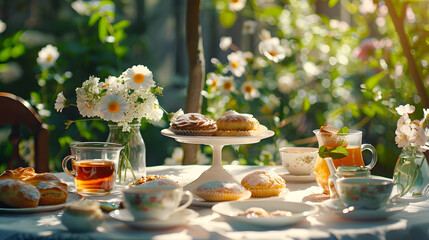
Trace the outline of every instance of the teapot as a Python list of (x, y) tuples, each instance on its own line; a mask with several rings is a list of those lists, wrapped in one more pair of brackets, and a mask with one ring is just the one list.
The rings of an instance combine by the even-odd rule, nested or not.
[(337, 170), (335, 167), (332, 158), (328, 157), (329, 158), (324, 158), (324, 159), (328, 166), (330, 173), (330, 175), (328, 179), (328, 185), (330, 193), (330, 198), (339, 198), (339, 196), (337, 190), (338, 189), (336, 180), (340, 178), (361, 177), (370, 177), (370, 171), (368, 167), (352, 166), (339, 166)]

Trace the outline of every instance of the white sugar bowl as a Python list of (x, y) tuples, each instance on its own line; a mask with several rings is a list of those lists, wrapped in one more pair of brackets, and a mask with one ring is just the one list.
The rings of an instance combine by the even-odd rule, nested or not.
[(84, 200), (67, 205), (61, 218), (62, 224), (67, 227), (69, 231), (76, 232), (84, 232), (93, 231), (99, 226), (103, 223), (104, 217), (98, 202), (88, 200)]

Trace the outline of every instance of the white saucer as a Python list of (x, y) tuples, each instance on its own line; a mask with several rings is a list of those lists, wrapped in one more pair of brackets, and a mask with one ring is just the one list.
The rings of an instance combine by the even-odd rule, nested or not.
[[(318, 212), (318, 208), (319, 207), (303, 203), (280, 201), (239, 201), (235, 202), (227, 202), (219, 203), (213, 206), (212, 210), (227, 219), (228, 221), (255, 225), (266, 228), (277, 228), (292, 225), (304, 219), (308, 216)], [(272, 212), (278, 210), (289, 211), (293, 214), (290, 216), (277, 216), (263, 217), (249, 218), (245, 216), (236, 216), (241, 213), (252, 207), (257, 207), (262, 208), (268, 212)]]
[(159, 229), (168, 228), (176, 226), (187, 223), (190, 220), (199, 216), (199, 215), (196, 211), (189, 209), (184, 209), (172, 214), (169, 219), (164, 221), (158, 220), (149, 220), (151, 221), (146, 220), (136, 221), (132, 215), (131, 215), (127, 209), (119, 209), (121, 210), (116, 210), (109, 213), (110, 217), (117, 220), (122, 222), (133, 228), (141, 229)]
[(313, 174), (307, 175), (293, 175), (289, 173), (282, 167), (275, 167), (277, 168), (273, 168), (272, 171), (287, 181), (296, 182), (313, 182), (315, 181), (315, 177)]
[(385, 207), (377, 209), (371, 210), (362, 209), (356, 210), (352, 208), (347, 208), (345, 204), (339, 199), (330, 199), (323, 202), (322, 206), (326, 207), (332, 210), (337, 214), (346, 218), (357, 220), (378, 220), (387, 218), (403, 210), (406, 206), (405, 204), (397, 202), (391, 202), (387, 203)]
[[(275, 196), (263, 198), (251, 198), (251, 193), (249, 190), (248, 192), (245, 196), (235, 201), (225, 201), (227, 202), (246, 201), (259, 201), (276, 200), (283, 199), (283, 197), (290, 191), (286, 188), (283, 190), (282, 190), (278, 196)], [(193, 201), (191, 205), (195, 206), (206, 207), (210, 207), (215, 205), (216, 204), (221, 203), (222, 202), (218, 202), (206, 201), (203, 199), (199, 197), (194, 194), (194, 196)]]

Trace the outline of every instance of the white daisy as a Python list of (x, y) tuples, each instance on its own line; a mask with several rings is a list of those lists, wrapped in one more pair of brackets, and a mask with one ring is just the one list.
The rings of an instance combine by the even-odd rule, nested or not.
[(221, 50), (226, 51), (228, 50), (232, 43), (232, 38), (230, 37), (221, 37), (220, 39), (219, 46)]
[(218, 75), (212, 72), (208, 74), (208, 77), (206, 81), (207, 85), (211, 86), (211, 89), (214, 90), (218, 89), (219, 85), (219, 78), (222, 77)]
[(98, 113), (95, 108), (95, 103), (94, 105), (93, 101), (87, 101), (81, 98), (78, 98), (77, 101), (77, 107), (79, 111), (80, 114), (84, 117), (93, 117), (98, 116)]
[(234, 11), (238, 11), (242, 10), (245, 6), (246, 4), (246, 0), (229, 0), (229, 10)]
[(259, 48), (260, 53), (264, 55), (268, 59), (276, 63), (282, 60), (286, 57), (286, 52), (285, 48), (281, 45), (280, 44), (280, 40), (276, 37), (268, 39), (266, 39), (261, 41), (258, 46)]
[(259, 91), (258, 90), (254, 85), (253, 83), (249, 82), (245, 82), (242, 86), (242, 88), (241, 89), (244, 95), (245, 100), (251, 100), (259, 97), (260, 95)]
[(115, 93), (119, 93), (127, 91), (126, 86), (127, 85), (122, 84), (120, 79), (114, 76), (109, 76), (109, 77), (105, 79), (105, 81), (100, 83), (100, 88), (102, 89), (106, 89), (110, 92)]
[(151, 71), (146, 67), (142, 65), (138, 65), (130, 68), (126, 70), (123, 74), (125, 82), (129, 85), (131, 89), (141, 89), (145, 90), (155, 85), (155, 83), (153, 80), (153, 76)]
[(55, 104), (55, 108), (57, 112), (62, 112), (63, 109), (66, 105), (66, 100), (63, 93), (64, 92), (60, 92), (57, 96), (57, 98)]
[(262, 29), (259, 35), (261, 39), (262, 40), (266, 40), (271, 38), (271, 33), (267, 30), (266, 29)]
[(249, 63), (253, 61), (254, 57), (253, 53), (249, 51), (245, 51), (247, 52), (243, 52), (242, 54), (245, 60)]
[(101, 117), (104, 119), (108, 121), (118, 122), (122, 121), (125, 116), (125, 113), (128, 111), (129, 107), (127, 102), (124, 96), (119, 94), (111, 94), (103, 97), (98, 105)]
[(183, 149), (180, 147), (176, 147), (173, 151), (172, 156), (164, 160), (164, 165), (181, 165), (183, 161), (184, 153)]
[(228, 55), (227, 58), (229, 62), (228, 66), (225, 68), (230, 71), (231, 71), (231, 73), (238, 77), (241, 77), (245, 71), (245, 67), (247, 64), (247, 63), (242, 54), (240, 51), (236, 51), (238, 52), (233, 52)]
[(38, 54), (37, 63), (44, 69), (46, 69), (52, 67), (55, 63), (59, 56), (59, 53), (57, 47), (55, 47), (50, 44), (48, 44), (48, 45), (41, 49)]
[(250, 20), (246, 20), (243, 24), (243, 25), (242, 33), (245, 34), (254, 34), (256, 30), (257, 22), (257, 21)]
[(228, 94), (233, 91), (235, 91), (235, 84), (234, 80), (232, 76), (228, 76), (230, 77), (224, 77), (220, 78), (220, 89), (223, 93)]

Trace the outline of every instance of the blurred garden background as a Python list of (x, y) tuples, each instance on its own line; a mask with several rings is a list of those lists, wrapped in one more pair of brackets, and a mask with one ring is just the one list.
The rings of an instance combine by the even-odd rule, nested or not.
[[(379, 155), (379, 161), (372, 173), (390, 177), (401, 149), (395, 143), (395, 128), (399, 117), (394, 108), (408, 103), (417, 107), (412, 119), (423, 119), (423, 108), (428, 108), (429, 62), (429, 1), (417, 1), (387, 0), (383, 1), (359, 0), (201, 0), (199, 17), (205, 77), (204, 81), (202, 113), (215, 119), (229, 109), (252, 114), (263, 124), (275, 132), (275, 136), (253, 145), (231, 146), (223, 149), (225, 164), (280, 165), (279, 148), (285, 146), (318, 146), (312, 131), (328, 123), (340, 128), (344, 126), (363, 131), (363, 142), (375, 145)], [(62, 158), (69, 154), (69, 144), (73, 141), (105, 141), (108, 134), (107, 122), (101, 121), (76, 121), (66, 129), (65, 121), (83, 119), (76, 107), (68, 107), (59, 112), (54, 109), (55, 101), (61, 91), (69, 102), (76, 102), (76, 88), (91, 76), (103, 78), (119, 75), (132, 65), (144, 65), (152, 71), (154, 82), (163, 88), (163, 94), (157, 97), (160, 105), (168, 113), (185, 110), (189, 77), (186, 30), (187, 1), (162, 0), (73, 1), (69, 0), (0, 0), (0, 91), (13, 93), (29, 101), (49, 126), (51, 171), (60, 171)], [(183, 155), (180, 144), (161, 135), (160, 131), (169, 126), (168, 115), (164, 114), (162, 121), (142, 123), (141, 132), (147, 147), (147, 165), (181, 164)], [(0, 129), (0, 170), (4, 170), (6, 160), (11, 152), (11, 145), (7, 141), (10, 131), (6, 126)], [(209, 164), (211, 157), (211, 148), (202, 145), (198, 163)], [(31, 139), (21, 143), (22, 158), (31, 162)]]

